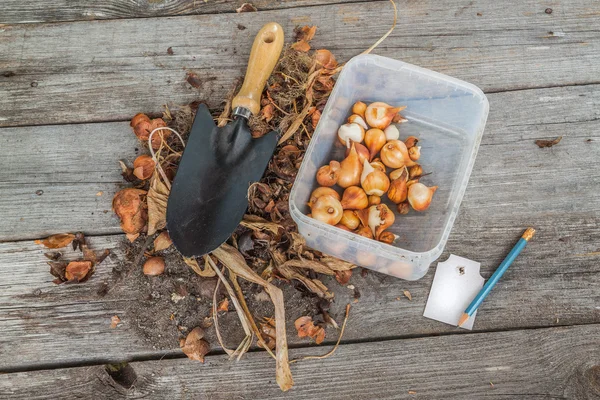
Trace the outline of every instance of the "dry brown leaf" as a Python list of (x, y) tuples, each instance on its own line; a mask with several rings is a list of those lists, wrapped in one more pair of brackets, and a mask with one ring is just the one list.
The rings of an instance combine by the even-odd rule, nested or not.
[(284, 278), (289, 279), (294, 279), (300, 281), (311, 292), (317, 295), (318, 297), (326, 299), (331, 299), (334, 297), (334, 293), (330, 292), (326, 286), (318, 279), (312, 279), (299, 272), (299, 271), (292, 267), (286, 266), (282, 264), (276, 267), (279, 272)]
[(407, 290), (404, 290), (403, 293), (406, 298), (408, 298), (409, 301), (412, 301), (412, 297), (411, 293)]
[(121, 321), (121, 319), (116, 315), (112, 317), (111, 320), (110, 328), (113, 329), (117, 328), (118, 325)]
[(168, 198), (170, 191), (162, 181), (157, 171), (155, 171), (151, 179), (147, 196), (148, 212), (148, 235), (152, 235), (157, 231), (165, 228), (166, 224), (166, 211)]
[(116, 193), (113, 199), (112, 206), (114, 211), (121, 220), (121, 228), (125, 233), (134, 235), (140, 233), (146, 225), (147, 215), (146, 206), (142, 196), (146, 195), (146, 191), (133, 188), (125, 188)]
[(257, 9), (253, 4), (249, 3), (243, 3), (240, 7), (236, 9), (237, 14), (238, 13), (249, 12), (256, 12), (257, 10)]
[(536, 140), (535, 143), (539, 148), (542, 148), (551, 147), (557, 144), (561, 141), (563, 137), (561, 136), (555, 139), (551, 140)]
[(91, 261), (71, 261), (67, 266), (65, 272), (65, 278), (69, 281), (80, 283), (86, 281), (93, 273), (93, 265)]
[(137, 234), (126, 234), (126, 238), (132, 243), (140, 236), (140, 233), (135, 233)]
[(299, 40), (301, 41), (296, 42), (291, 45), (291, 48), (297, 51), (306, 53), (307, 52), (309, 51), (311, 47), (309, 43), (303, 40)]
[(204, 358), (206, 354), (210, 351), (210, 346), (208, 342), (203, 339), (204, 335), (203, 328), (197, 327), (192, 330), (184, 340), (182, 340), (181, 347), (182, 351), (186, 354), (187, 357), (193, 360), (204, 362)]
[(352, 275), (352, 270), (348, 270), (344, 271), (336, 271), (335, 274), (335, 279), (342, 285), (347, 285)]
[(172, 245), (172, 241), (167, 231), (163, 231), (165, 232), (160, 233), (156, 239), (154, 241), (154, 252), (156, 252), (164, 250), (168, 248)]
[(278, 234), (280, 228), (283, 229), (283, 226), (266, 220), (257, 216), (251, 215), (245, 215), (243, 219), (239, 224), (255, 231), (267, 230), (271, 232), (276, 235)]
[(282, 290), (264, 280), (251, 269), (246, 263), (242, 255), (233, 247), (227, 244), (223, 244), (212, 253), (229, 269), (241, 277), (249, 281), (263, 286), (272, 299), (275, 308), (276, 334), (276, 380), (281, 390), (286, 391), (290, 389), (293, 385), (293, 380), (289, 366), (287, 341), (285, 329), (285, 311), (283, 294)]
[(330, 268), (322, 263), (318, 261), (310, 260), (299, 260), (295, 259), (293, 260), (289, 260), (284, 262), (284, 263), (277, 267), (278, 269), (282, 267), (285, 268), (293, 267), (306, 269), (310, 269), (316, 272), (332, 276), (335, 275), (335, 271)]
[(312, 40), (316, 33), (317, 27), (318, 26), (304, 26), (296, 29), (296, 40), (298, 41), (303, 40), (308, 42), (308, 41)]
[(229, 300), (226, 298), (219, 303), (219, 304), (217, 308), (217, 311), (222, 312), (227, 312), (229, 309)]
[(45, 239), (39, 240), (35, 240), (35, 244), (40, 244), (48, 248), (53, 249), (65, 247), (69, 245), (75, 239), (75, 235), (70, 233), (66, 233), (64, 234), (58, 234), (52, 235)]
[(213, 277), (215, 276), (215, 272), (208, 263), (205, 262), (205, 267), (203, 271), (196, 260), (197, 259), (191, 258), (183, 257), (184, 262), (193, 269), (195, 273), (202, 277)]
[(298, 336), (301, 338), (305, 337), (309, 337), (314, 339), (316, 344), (321, 344), (325, 337), (325, 330), (319, 326), (315, 326), (311, 316), (302, 316), (295, 321), (295, 326), (298, 332)]

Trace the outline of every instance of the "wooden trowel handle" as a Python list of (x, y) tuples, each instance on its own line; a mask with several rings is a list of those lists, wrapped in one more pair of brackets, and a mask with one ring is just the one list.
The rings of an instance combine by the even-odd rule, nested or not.
[(241, 107), (248, 109), (255, 115), (259, 113), (261, 95), (268, 77), (270, 76), (278, 60), (281, 53), (284, 41), (283, 28), (277, 23), (271, 22), (264, 25), (258, 33), (254, 41), (251, 51), (244, 81), (239, 93), (234, 98), (232, 102), (232, 108)]

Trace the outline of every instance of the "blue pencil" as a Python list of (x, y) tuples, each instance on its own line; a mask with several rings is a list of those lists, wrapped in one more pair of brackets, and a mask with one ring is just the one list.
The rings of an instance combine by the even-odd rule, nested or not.
[(469, 305), (459, 320), (458, 326), (462, 326), (477, 309), (488, 295), (499, 280), (533, 236), (536, 230), (530, 227), (525, 232), (494, 273), (485, 284), (481, 290)]

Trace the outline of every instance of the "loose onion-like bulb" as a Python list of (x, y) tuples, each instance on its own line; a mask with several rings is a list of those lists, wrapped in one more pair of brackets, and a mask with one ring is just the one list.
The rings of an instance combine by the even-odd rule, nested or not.
[(165, 268), (165, 263), (163, 257), (151, 257), (143, 264), (143, 272), (145, 275), (154, 276), (160, 275), (164, 272)]
[(413, 184), (408, 187), (408, 200), (412, 208), (417, 211), (424, 211), (428, 209), (431, 203), (434, 192), (437, 190), (438, 186), (429, 187), (419, 182)]
[(364, 139), (366, 147), (369, 151), (370, 156), (370, 160), (374, 158), (376, 154), (380, 151), (383, 146), (385, 145), (386, 141), (385, 133), (380, 129), (373, 128), (366, 131)]
[(409, 156), (412, 161), (417, 161), (420, 157), (420, 152), (421, 146), (414, 146), (410, 148), (409, 147), (408, 152)]
[(367, 108), (367, 105), (363, 102), (359, 101), (355, 103), (352, 108), (352, 113), (361, 116), (364, 120), (365, 114), (365, 112)]
[(381, 150), (381, 154), (380, 155), (383, 163), (387, 166), (391, 168), (400, 168), (404, 166), (411, 166), (416, 163), (410, 159), (405, 143), (399, 140), (393, 140), (386, 143)]
[(375, 170), (378, 170), (385, 173), (386, 172), (386, 168), (384, 164), (382, 163), (380, 159), (376, 159), (369, 163)]
[(387, 195), (390, 200), (391, 201), (396, 204), (402, 203), (402, 202), (406, 201), (408, 192), (407, 184), (406, 180), (402, 179), (396, 179), (391, 182)]
[[(369, 155), (369, 150), (362, 144), (354, 142), (351, 143), (354, 144), (354, 145), (358, 155), (361, 166), (363, 164), (365, 160), (369, 160), (370, 154)], [(345, 156), (347, 157), (351, 151), (351, 147), (347, 148), (346, 149)]]
[(375, 169), (367, 162), (365, 160), (363, 167), (363, 171), (361, 175), (361, 185), (367, 195), (372, 195), (381, 196), (386, 193), (390, 185), (389, 179), (385, 173)]
[(143, 180), (149, 179), (152, 175), (154, 171), (156, 164), (152, 157), (148, 155), (140, 155), (134, 160), (133, 167), (134, 168), (133, 173), (138, 179)]
[(360, 224), (360, 221), (354, 211), (350, 210), (344, 210), (343, 213), (342, 217), (340, 221), (340, 224), (344, 226), (350, 230), (354, 230), (357, 229)]
[(372, 231), (375, 238), (378, 239), (380, 235), (383, 231), (389, 227), (394, 223), (395, 219), (394, 213), (384, 204), (379, 204), (381, 205), (372, 206), (367, 209), (368, 213), (367, 220), (367, 224)]
[(319, 197), (311, 209), (312, 217), (313, 218), (320, 221), (330, 225), (335, 225), (339, 223), (342, 217), (343, 213), (343, 209), (341, 204), (339, 200), (332, 196), (328, 195), (323, 196)]
[(360, 143), (364, 140), (365, 131), (363, 127), (356, 123), (348, 123), (341, 126), (338, 130), (338, 137), (341, 143), (350, 148), (350, 141)]
[(352, 143), (352, 146), (349, 155), (340, 163), (341, 167), (339, 173), (337, 184), (343, 188), (359, 185), (362, 171), (362, 165), (360, 162), (356, 149), (355, 143)]
[(312, 192), (308, 204), (307, 202), (308, 206), (312, 208), (312, 207), (318, 198), (325, 195), (329, 195), (332, 196), (338, 200), (342, 199), (341, 198), (338, 192), (333, 189), (329, 187), (319, 187)]
[(413, 136), (409, 136), (404, 142), (407, 148), (408, 149), (409, 149), (415, 146), (419, 141), (419, 139), (417, 137)]
[(392, 181), (397, 179), (401, 179), (405, 181), (409, 180), (408, 179), (409, 173), (406, 167), (404, 166), (391, 172), (389, 176)]
[(367, 237), (365, 238), (373, 239), (373, 234), (371, 230), (368, 226), (361, 226), (357, 231), (356, 229), (355, 233), (360, 236)]
[(325, 69), (335, 69), (338, 64), (333, 54), (329, 50), (325, 49), (319, 49), (314, 53), (315, 61)]
[(369, 129), (369, 127), (361, 116), (357, 114), (352, 114), (347, 120), (348, 123), (356, 123), (363, 127), (365, 130)]
[(396, 114), (406, 108), (405, 106), (399, 107), (393, 107), (385, 103), (381, 102), (375, 102), (370, 104), (367, 108), (365, 112), (365, 119), (368, 125), (373, 128), (377, 128), (382, 130), (388, 127)]
[(398, 128), (394, 125), (389, 125), (388, 127), (384, 129), (384, 133), (387, 141), (394, 140), (398, 140), (399, 138), (399, 132)]
[(370, 196), (368, 196), (368, 206), (377, 205), (381, 203), (381, 198), (380, 196), (372, 195)]
[(392, 244), (396, 239), (397, 237), (398, 236), (389, 231), (385, 231), (381, 233), (378, 239), (380, 241), (388, 244)]
[(350, 229), (346, 226), (341, 223), (339, 223), (334, 226), (336, 227), (343, 230), (351, 232), (354, 230)]
[(336, 184), (339, 176), (339, 171), (341, 167), (340, 163), (336, 161), (332, 161), (327, 165), (322, 167), (317, 171), (316, 178), (317, 182), (322, 186), (328, 186), (326, 187), (332, 186)]
[(408, 202), (404, 202), (397, 205), (397, 210), (399, 214), (403, 215), (408, 214), (410, 207), (409, 203)]
[(365, 192), (361, 187), (355, 186), (350, 186), (344, 191), (341, 202), (342, 206), (344, 210), (358, 210), (365, 209), (368, 205), (368, 198)]
[(421, 166), (417, 164), (408, 169), (409, 179), (417, 178), (421, 176), (423, 174), (423, 170)]

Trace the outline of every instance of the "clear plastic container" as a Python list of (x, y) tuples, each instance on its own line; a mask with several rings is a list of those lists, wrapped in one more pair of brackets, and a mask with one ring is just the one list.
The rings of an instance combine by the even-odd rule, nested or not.
[[(322, 115), (295, 181), (290, 198), (290, 211), (309, 247), (367, 268), (408, 280), (416, 280), (425, 275), (431, 263), (441, 255), (455, 220), (473, 166), (488, 114), (489, 105), (486, 97), (480, 89), (473, 85), (454, 78), (396, 60), (373, 55), (360, 55), (350, 60), (341, 73)], [(337, 129), (351, 113), (351, 106), (358, 100), (368, 103), (380, 100), (394, 106), (407, 105), (402, 113), (409, 121), (398, 125), (401, 140), (412, 135), (420, 138), (421, 154), (419, 161), (425, 173), (432, 172), (420, 180), (428, 186), (438, 186), (429, 209), (424, 212), (411, 211), (406, 215), (396, 215), (395, 223), (389, 230), (399, 237), (392, 245), (368, 239), (323, 223), (307, 216), (310, 211), (307, 205), (310, 194), (318, 185), (315, 178), (317, 169), (332, 160), (343, 160), (345, 148), (337, 139)], [(384, 195), (382, 199), (394, 212), (396, 208)], [(341, 194), (342, 188), (335, 187)]]

